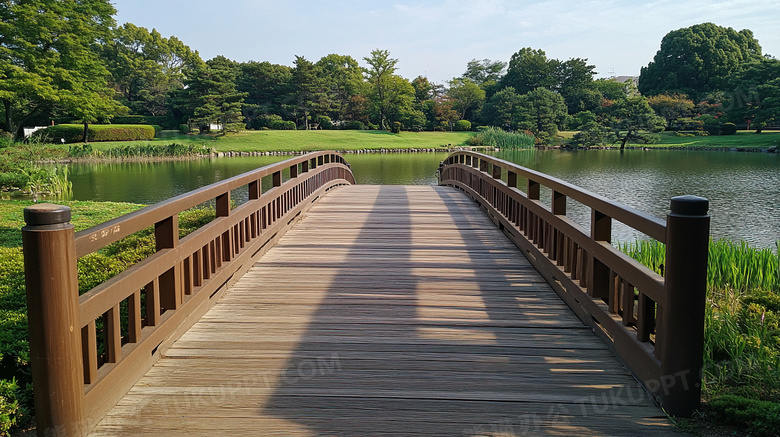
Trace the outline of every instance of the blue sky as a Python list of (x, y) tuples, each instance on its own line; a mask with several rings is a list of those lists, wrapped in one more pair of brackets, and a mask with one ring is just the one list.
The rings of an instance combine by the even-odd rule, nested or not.
[(776, 0), (669, 0), (647, 1), (619, 0), (553, 0), (531, 1), (487, 0), (456, 1), (406, 0), (369, 1), (337, 0), (314, 1), (214, 0), (111, 0), (118, 12), (116, 18), (119, 24), (127, 22), (150, 29), (155, 28), (165, 37), (175, 35), (206, 59), (221, 55), (240, 62), (252, 60), (291, 65), (297, 54), (314, 62), (330, 53), (350, 55), (360, 62), (374, 49), (388, 49), (392, 57), (399, 59), (397, 73), (409, 79), (423, 74), (438, 84), (463, 74), (468, 60), (485, 58), (507, 62), (513, 53), (524, 47), (544, 50), (551, 59), (587, 58), (602, 78), (614, 75), (638, 75), (640, 68), (652, 60), (664, 35), (670, 31), (704, 22), (753, 31), (764, 52), (780, 58), (780, 7)]

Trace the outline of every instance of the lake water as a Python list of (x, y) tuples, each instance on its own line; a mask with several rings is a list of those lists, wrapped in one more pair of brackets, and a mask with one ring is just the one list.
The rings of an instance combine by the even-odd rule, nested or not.
[[(544, 150), (538, 151), (496, 152), (497, 157), (549, 174), (617, 201), (660, 217), (665, 217), (671, 197), (684, 194), (698, 195), (710, 199), (713, 237), (747, 241), (756, 246), (773, 247), (780, 236), (780, 154), (721, 152), (651, 151), (629, 150), (624, 152), (603, 150), (577, 151)], [(76, 200), (87, 200), (153, 203), (253, 169), (289, 158), (285, 156), (264, 156), (202, 159), (185, 161), (163, 162), (97, 164), (72, 164), (69, 175)], [(435, 172), (440, 161), (446, 158), (447, 153), (347, 154), (358, 184), (436, 184)], [(588, 227), (589, 210), (572, 203), (567, 214), (574, 220)], [(644, 237), (617, 223), (612, 231), (615, 239), (625, 241)], [(548, 199), (550, 194), (542, 191), (543, 199)]]

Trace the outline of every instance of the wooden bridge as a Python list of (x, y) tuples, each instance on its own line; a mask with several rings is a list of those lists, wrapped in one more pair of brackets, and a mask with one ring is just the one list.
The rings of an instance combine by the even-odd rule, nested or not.
[[(665, 222), (542, 174), (475, 152), (455, 152), (440, 166), (440, 186), (358, 186), (343, 158), (334, 152), (318, 152), (269, 166), (171, 199), (74, 235), (67, 208), (47, 204), (26, 209), (24, 237), (36, 415), (39, 435), (447, 435), (667, 435), (675, 431), (656, 401), (674, 415), (689, 415), (699, 405), (708, 222), (706, 199), (677, 197)], [(157, 253), (79, 297), (76, 259), (154, 225)], [(613, 217), (667, 244), (665, 278), (657, 275), (612, 248), (609, 234)], [(179, 239), (178, 213), (212, 199), (217, 218), (191, 234)], [(564, 217), (568, 197), (593, 208), (590, 233)], [(235, 207), (230, 193), (244, 186), (249, 200)], [(540, 185), (551, 189), (551, 202), (540, 202)]]

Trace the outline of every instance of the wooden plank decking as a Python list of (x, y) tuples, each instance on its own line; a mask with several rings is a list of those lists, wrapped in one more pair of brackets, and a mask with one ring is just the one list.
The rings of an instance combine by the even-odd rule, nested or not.
[(474, 436), (565, 435), (667, 435), (675, 429), (603, 343), (573, 315), (527, 261), (468, 197), (452, 188), (416, 186), (353, 186), (340, 188), (324, 197), (187, 333), (161, 359), (92, 432), (94, 436), (136, 435), (359, 436), (408, 435)]

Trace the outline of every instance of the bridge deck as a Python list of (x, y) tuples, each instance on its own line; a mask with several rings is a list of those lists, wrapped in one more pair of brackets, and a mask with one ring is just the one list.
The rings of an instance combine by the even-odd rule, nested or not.
[(354, 186), (339, 188), (320, 200), (197, 324), (178, 341), (93, 431), (93, 435), (283, 435), (287, 436), (470, 435), (602, 434), (617, 435), (670, 434), (674, 428), (608, 349), (568, 309), (520, 253), (465, 194), (451, 188), (416, 186)]

